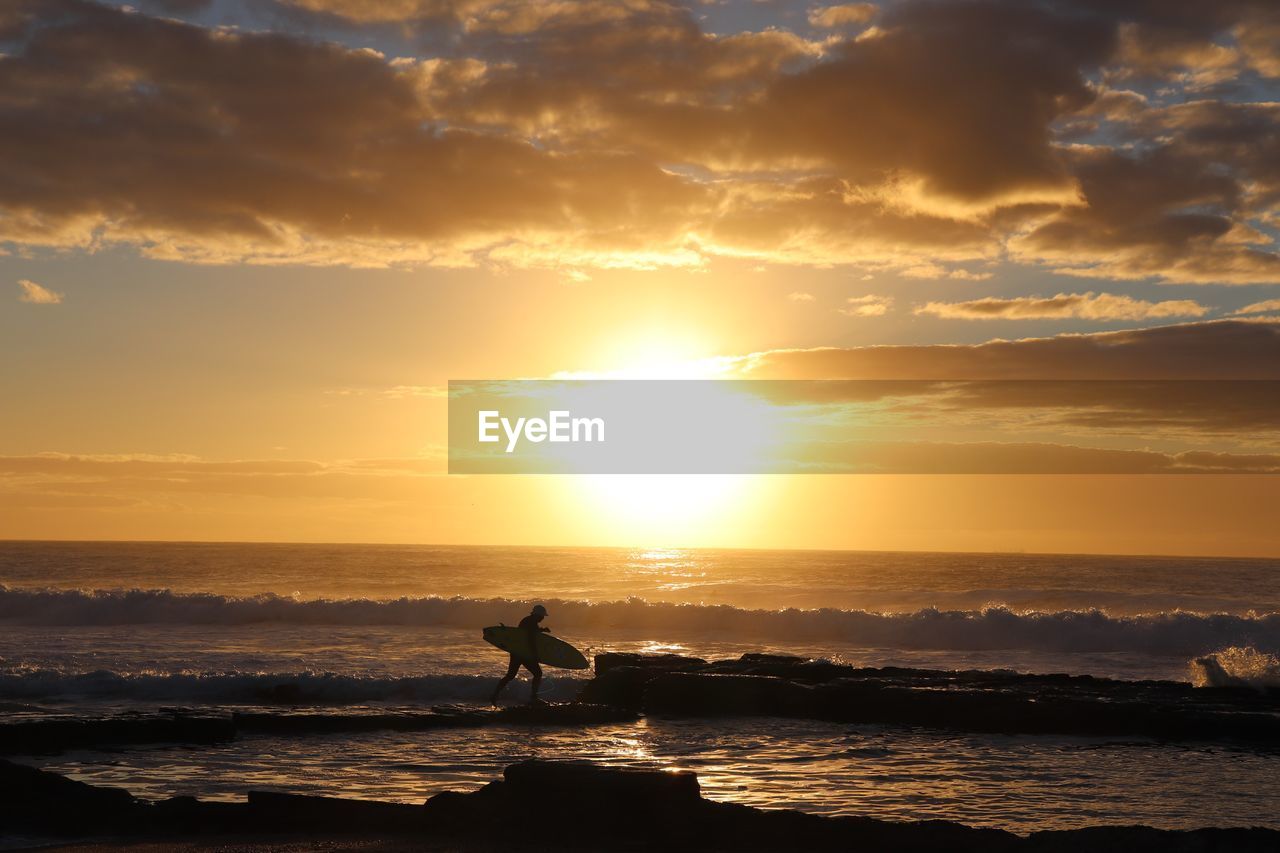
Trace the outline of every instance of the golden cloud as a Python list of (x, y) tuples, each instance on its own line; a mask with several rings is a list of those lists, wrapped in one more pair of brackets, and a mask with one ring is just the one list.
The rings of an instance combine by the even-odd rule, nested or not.
[(1246, 315), (1280, 311), (1280, 299), (1272, 299), (1253, 303), (1245, 306), (1232, 312), (1232, 315)]
[[(1262, 35), (1280, 23), (1275, 5), (1246, 0), (1197, 8), (1059, 0), (1047, 3), (906, 0), (878, 11), (865, 3), (800, 10), (819, 26), (858, 23), (877, 13), (876, 27), (856, 37), (814, 39), (780, 26), (723, 34), (707, 32), (693, 7), (661, 0), (524, 2), (489, 0), (279, 0), (284, 23), (312, 17), (339, 31), (394, 24), (413, 34), (422, 56), (389, 57), (359, 45), (317, 41), (304, 33), (218, 29), (180, 21), (184, 4), (163, 3), (167, 18), (81, 0), (16, 0), (0, 12), (0, 34), (17, 49), (0, 60), (0, 242), (92, 250), (126, 243), (153, 257), (194, 262), (465, 265), (488, 262), (557, 268), (699, 266), (718, 255), (797, 264), (860, 264), (907, 270), (1006, 257), (1080, 276), (1179, 282), (1260, 283), (1280, 281), (1272, 221), (1280, 204), (1280, 115), (1274, 105), (1214, 94), (1246, 73), (1271, 74), (1274, 53)], [(1164, 100), (1115, 88), (1149, 78), (1179, 95)]]
[(873, 317), (882, 316), (888, 312), (893, 302), (892, 297), (877, 295), (866, 295), (857, 297), (850, 297), (846, 299), (846, 303), (842, 308), (838, 309), (840, 313), (854, 317)]
[(916, 308), (914, 313), (953, 319), (1031, 319), (1074, 318), (1109, 321), (1178, 317), (1202, 317), (1212, 309), (1192, 300), (1169, 300), (1153, 302), (1122, 295), (1090, 292), (1083, 293), (1060, 293), (1052, 297), (1024, 297), (1002, 298), (992, 297), (956, 302), (929, 302)]
[(878, 13), (878, 7), (872, 3), (852, 3), (846, 4), (811, 8), (808, 13), (807, 19), (812, 26), (832, 29), (852, 25), (860, 25), (869, 22)]
[(60, 304), (63, 300), (63, 294), (51, 290), (33, 281), (25, 279), (21, 279), (17, 282), (21, 290), (18, 301), (34, 304)]

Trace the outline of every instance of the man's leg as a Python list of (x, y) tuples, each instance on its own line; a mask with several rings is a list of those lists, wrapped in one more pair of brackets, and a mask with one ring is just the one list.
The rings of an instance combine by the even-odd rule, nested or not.
[(507, 684), (516, 677), (520, 666), (520, 662), (515, 655), (511, 655), (508, 668), (505, 674), (499, 682), (492, 695), (490, 704), (494, 705), (498, 704), (498, 697)]
[(538, 663), (534, 662), (525, 664), (526, 668), (530, 671), (532, 675), (530, 704), (534, 703), (538, 701), (537, 697), (542, 677), (542, 671)]

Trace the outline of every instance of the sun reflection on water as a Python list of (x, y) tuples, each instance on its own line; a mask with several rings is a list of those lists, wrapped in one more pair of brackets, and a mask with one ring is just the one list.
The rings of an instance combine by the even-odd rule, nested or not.
[[(831, 815), (864, 815), (894, 820), (943, 818), (1022, 832), (1112, 822), (1140, 822), (1167, 828), (1193, 828), (1210, 812), (1221, 825), (1254, 825), (1280, 794), (1275, 756), (1241, 753), (1232, 756), (1232, 774), (1222, 774), (1223, 753), (1216, 748), (1160, 749), (1086, 739), (955, 735), (777, 719), (704, 721), (652, 719), (580, 730), (519, 727), (306, 738), (251, 737), (210, 748), (123, 748), (109, 752), (76, 752), (42, 758), (39, 765), (96, 784), (118, 785), (149, 799), (191, 793), (210, 800), (241, 801), (249, 788), (417, 803), (442, 790), (473, 790), (500, 776), (504, 765), (530, 758), (591, 760), (605, 765), (697, 773), (704, 797), (767, 808), (795, 808)], [(1146, 780), (1142, 787), (1131, 784), (1136, 773)]]

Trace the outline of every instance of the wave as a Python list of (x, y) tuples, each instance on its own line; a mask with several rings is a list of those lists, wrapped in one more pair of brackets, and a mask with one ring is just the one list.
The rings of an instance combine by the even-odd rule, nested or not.
[(1040, 587), (993, 587), (937, 591), (911, 590), (866, 590), (857, 592), (857, 605), (862, 609), (885, 612), (907, 612), (932, 607), (949, 610), (976, 610), (993, 604), (1020, 612), (1100, 609), (1112, 615), (1137, 615), (1182, 611), (1206, 614), (1225, 613), (1243, 615), (1260, 610), (1268, 612), (1277, 609), (1274, 602), (1265, 601), (1260, 607), (1254, 596), (1231, 597), (1181, 593), (1144, 591), (1134, 592), (1092, 588), (1080, 589), (1044, 586)]
[[(743, 645), (774, 642), (846, 647), (973, 651), (1007, 649), (1076, 653), (1121, 651), (1164, 656), (1199, 656), (1213, 650), (1248, 646), (1265, 653), (1280, 653), (1280, 614), (1210, 614), (1176, 611), (1144, 615), (1114, 615), (1100, 610), (1016, 611), (1000, 605), (970, 611), (926, 608), (910, 613), (882, 613), (862, 610), (820, 609), (751, 610), (729, 606), (659, 603), (631, 599), (611, 602), (546, 600), (554, 628), (582, 636), (620, 630), (663, 637), (690, 636)], [(0, 586), (0, 623), (12, 625), (87, 626), (150, 624), (229, 626), (280, 623), (303, 626), (446, 626), (472, 629), (504, 619), (511, 621), (529, 609), (529, 602), (497, 598), (302, 599), (271, 594), (243, 597), (151, 590), (74, 590), (16, 589)]]
[[(51, 669), (36, 669), (0, 674), (0, 694), (8, 700), (76, 700), (309, 705), (318, 704), (402, 703), (408, 705), (456, 702), (480, 702), (488, 699), (496, 682), (496, 677), (468, 675), (433, 675), (409, 677), (377, 677), (308, 672), (294, 673), (189, 672), (179, 673), (119, 673), (105, 670), (71, 674)], [(569, 699), (576, 696), (585, 682), (581, 679), (552, 675), (544, 680), (541, 696), (547, 699)], [(516, 684), (508, 688), (511, 697), (520, 697), (528, 690)]]
[(1280, 657), (1251, 647), (1230, 647), (1192, 660), (1192, 683), (1199, 687), (1252, 687), (1258, 689), (1280, 688)]

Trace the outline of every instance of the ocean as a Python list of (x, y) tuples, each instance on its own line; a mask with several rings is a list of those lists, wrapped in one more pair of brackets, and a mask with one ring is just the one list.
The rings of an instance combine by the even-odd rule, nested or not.
[[(108, 717), (176, 708), (211, 714), (288, 705), (321, 714), (482, 704), (506, 665), (505, 655), (479, 639), (482, 626), (519, 621), (533, 603), (544, 603), (552, 632), (589, 653), (636, 650), (728, 659), (750, 651), (790, 654), (858, 665), (1085, 675), (1128, 681), (1169, 680), (1208, 686), (1280, 687), (1280, 560), (1059, 555), (260, 544), (3, 542), (0, 549), (0, 704), (11, 719)], [(756, 805), (897, 819), (945, 818), (1017, 831), (1137, 822), (1171, 828), (1249, 825), (1280, 827), (1280, 754), (1230, 744), (1052, 736), (1014, 736), (742, 717), (707, 720), (651, 718), (578, 730), (499, 726), (470, 729), (293, 736), (259, 733), (212, 745), (167, 744), (60, 750), (21, 759), (87, 781), (119, 785), (148, 798), (190, 793), (207, 799), (239, 799), (251, 788), (418, 802), (441, 790), (473, 788), (494, 778), (505, 764), (529, 756), (590, 758), (612, 764), (697, 770), (708, 797)], [(591, 674), (548, 670), (542, 697), (571, 700)], [(527, 684), (510, 685), (505, 701), (523, 701)]]

